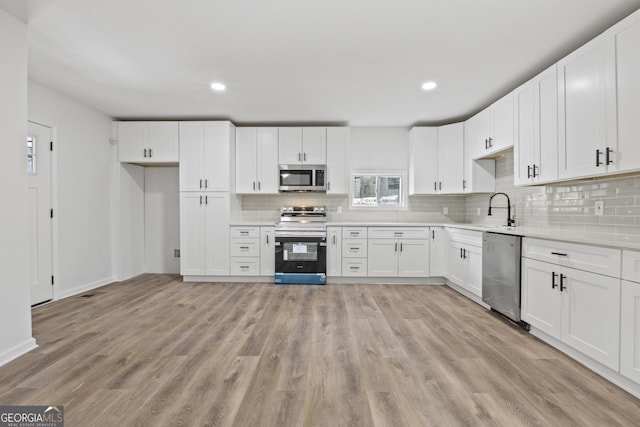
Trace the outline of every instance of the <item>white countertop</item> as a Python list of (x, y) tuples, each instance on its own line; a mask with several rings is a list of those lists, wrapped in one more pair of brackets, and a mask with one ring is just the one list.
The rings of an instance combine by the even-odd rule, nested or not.
[[(464, 229), (482, 232), (497, 232), (505, 234), (516, 235), (527, 237), (581, 244), (586, 244), (621, 249), (640, 250), (640, 244), (632, 242), (616, 241), (607, 236), (596, 234), (582, 233), (574, 231), (565, 231), (552, 228), (524, 227), (511, 227), (476, 224), (444, 223), (390, 222), (333, 222), (329, 221), (326, 226), (347, 227), (430, 227), (432, 226)], [(260, 221), (231, 221), (230, 226), (255, 226), (274, 226), (276, 222)]]

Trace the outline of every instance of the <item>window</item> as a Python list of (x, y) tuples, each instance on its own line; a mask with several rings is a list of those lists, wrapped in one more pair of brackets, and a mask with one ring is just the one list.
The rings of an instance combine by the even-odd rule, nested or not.
[(27, 136), (27, 173), (32, 175), (36, 175), (36, 161), (37, 157), (36, 148), (37, 147), (36, 140), (35, 136)]
[(388, 207), (393, 208), (404, 207), (404, 199), (402, 182), (404, 177), (400, 174), (364, 174), (352, 174), (352, 207)]

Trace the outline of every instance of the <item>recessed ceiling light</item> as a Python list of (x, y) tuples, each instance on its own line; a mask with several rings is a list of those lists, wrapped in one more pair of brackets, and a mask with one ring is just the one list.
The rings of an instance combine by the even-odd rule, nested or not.
[(226, 87), (224, 84), (217, 82), (211, 84), (211, 89), (215, 91), (223, 91), (227, 88)]
[(425, 90), (432, 90), (436, 88), (437, 87), (437, 83), (430, 81), (431, 82), (426, 82), (422, 85), (422, 89)]

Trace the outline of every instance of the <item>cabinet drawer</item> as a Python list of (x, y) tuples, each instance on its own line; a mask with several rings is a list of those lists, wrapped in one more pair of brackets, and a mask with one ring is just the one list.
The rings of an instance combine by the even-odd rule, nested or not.
[(367, 277), (367, 259), (343, 259), (342, 264), (342, 276), (347, 277)]
[(482, 246), (482, 232), (470, 230), (461, 229), (453, 228), (449, 228), (449, 234), (450, 240), (456, 242), (470, 245), (480, 247)]
[(429, 229), (424, 227), (395, 227), (391, 228), (385, 227), (368, 227), (368, 238), (385, 238), (408, 239), (429, 239)]
[(254, 238), (259, 238), (260, 234), (260, 227), (231, 227), (230, 232), (230, 238), (238, 237), (243, 238), (249, 237)]
[(342, 242), (342, 256), (348, 258), (354, 258), (367, 257), (367, 239), (344, 239)]
[(343, 227), (342, 230), (342, 237), (345, 238), (367, 238), (367, 228), (365, 227)]
[(627, 250), (624, 250), (622, 254), (622, 278), (626, 280), (640, 283), (640, 252)]
[(621, 251), (617, 249), (608, 248), (586, 245), (561, 242), (528, 238), (524, 238), (522, 242), (522, 256), (527, 258), (534, 259), (586, 271), (614, 277), (620, 277), (621, 267)]
[(232, 257), (230, 260), (230, 269), (231, 275), (250, 276), (258, 276), (260, 269), (260, 261), (258, 257), (250, 257), (242, 258)]
[(231, 239), (230, 250), (230, 256), (235, 257), (254, 257), (260, 255), (259, 244), (259, 239), (239, 239)]

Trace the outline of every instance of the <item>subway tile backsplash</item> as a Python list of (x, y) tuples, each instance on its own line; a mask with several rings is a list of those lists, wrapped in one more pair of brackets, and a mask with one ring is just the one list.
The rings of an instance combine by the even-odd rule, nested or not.
[[(609, 178), (587, 179), (543, 186), (517, 187), (513, 186), (513, 155), (511, 154), (496, 160), (496, 191), (507, 193), (516, 207), (516, 225), (557, 229), (561, 231), (574, 231), (599, 240), (640, 243), (640, 176), (630, 176)], [(500, 225), (506, 223), (506, 211), (502, 210), (496, 211), (491, 217), (487, 216), (489, 195), (472, 195), (466, 199), (466, 222), (472, 223)], [(599, 200), (604, 201), (604, 216), (595, 216), (595, 202)], [(504, 198), (496, 199), (493, 206), (504, 206)]]
[[(412, 196), (408, 198), (407, 208), (403, 210), (379, 210), (349, 209), (349, 197), (345, 195), (330, 195), (306, 193), (294, 194), (267, 195), (242, 195), (242, 208), (240, 221), (274, 221), (278, 220), (280, 205), (323, 205), (327, 207), (329, 221), (340, 222), (433, 222), (443, 223), (466, 222), (466, 207), (465, 196)], [(447, 216), (442, 212), (445, 206), (448, 210)], [(340, 207), (341, 213), (337, 213)]]
[[(611, 178), (588, 179), (542, 186), (518, 187), (513, 186), (513, 154), (509, 154), (496, 160), (496, 191), (507, 193), (515, 207), (516, 223), (520, 226), (548, 228), (579, 233), (586, 237), (609, 242), (627, 242), (640, 244), (640, 175)], [(234, 219), (240, 221), (277, 222), (279, 215), (279, 208), (283, 205), (327, 205), (329, 220), (335, 222), (404, 222), (468, 223), (499, 225), (506, 223), (506, 210), (495, 209), (492, 216), (487, 217), (489, 194), (465, 196), (409, 196), (407, 209), (401, 210), (376, 210), (350, 209), (348, 195), (304, 194), (293, 194), (241, 196), (241, 211), (236, 214)], [(604, 216), (595, 216), (595, 203), (598, 199), (604, 201)], [(494, 206), (506, 206), (506, 199), (498, 197), (494, 199)], [(449, 210), (447, 216), (442, 212), (445, 207)]]

